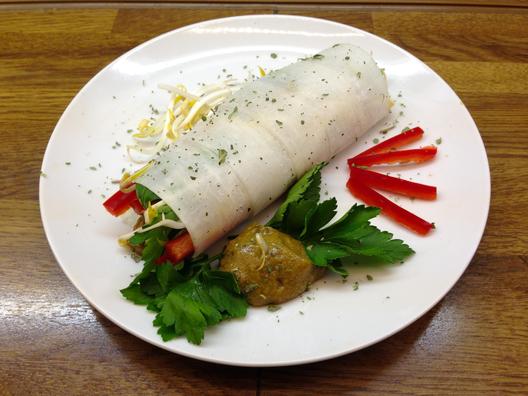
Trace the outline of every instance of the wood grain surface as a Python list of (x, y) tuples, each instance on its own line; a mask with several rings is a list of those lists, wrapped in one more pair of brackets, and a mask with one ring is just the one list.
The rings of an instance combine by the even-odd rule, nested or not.
[[(274, 0), (255, 0), (251, 1), (243, 0), (217, 0), (213, 2), (202, 0), (152, 0), (148, 3), (191, 4), (202, 4), (209, 5), (210, 3), (231, 4), (243, 5), (248, 3), (259, 4), (291, 4), (314, 5), (334, 5), (338, 4), (362, 6), (366, 6), (373, 5), (377, 6), (394, 5), (398, 6), (407, 5), (419, 6), (422, 5), (438, 5), (443, 6), (447, 5), (466, 6), (481, 6), (504, 7), (528, 7), (528, 0), (282, 0), (278, 1)], [(0, 0), (0, 4), (11, 4), (30, 3), (47, 4), (45, 3), (58, 4), (95, 3), (105, 4), (109, 2), (103, 0)], [(113, 3), (145, 3), (145, 0), (114, 0)]]
[[(214, 5), (150, 6), (106, 6), (0, 8), (0, 213), (0, 394), (14, 395), (137, 394), (368, 394), (528, 394), (528, 119), (528, 13), (522, 9), (393, 6), (389, 9), (338, 6)], [(451, 292), (429, 313), (401, 332), (380, 343), (359, 352), (330, 361), (296, 367), (269, 369), (247, 369), (202, 363), (160, 350), (124, 332), (92, 309), (61, 272), (49, 248), (39, 219), (38, 184), (42, 156), (54, 125), (75, 93), (98, 71), (121, 53), (156, 35), (187, 24), (212, 18), (253, 13), (288, 13), (325, 18), (359, 27), (385, 38), (413, 53), (433, 68), (456, 90), (476, 120), (487, 149), (492, 177), (491, 209), (484, 238), (469, 268)]]

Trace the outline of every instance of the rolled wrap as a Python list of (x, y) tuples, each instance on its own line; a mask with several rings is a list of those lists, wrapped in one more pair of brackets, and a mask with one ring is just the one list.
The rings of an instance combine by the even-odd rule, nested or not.
[(156, 162), (137, 182), (152, 190), (174, 210), (189, 232), (197, 253), (201, 252), (244, 220), (260, 211), (286, 191), (289, 186), (315, 164), (328, 160), (337, 153), (351, 144), (389, 113), (389, 98), (385, 75), (366, 51), (348, 44), (338, 44), (315, 55), (273, 72), (257, 80), (245, 84), (221, 105), (207, 121), (199, 123), (169, 148), (161, 153)]

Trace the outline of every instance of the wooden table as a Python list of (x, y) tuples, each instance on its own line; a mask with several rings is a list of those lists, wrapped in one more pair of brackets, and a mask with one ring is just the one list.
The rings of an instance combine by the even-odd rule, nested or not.
[[(528, 394), (528, 96), (528, 2), (508, 1), (503, 8), (490, 1), (487, 6), (377, 5), (330, 5), (220, 4), (85, 4), (11, 3), (0, 6), (0, 209), (0, 394), (160, 394), (165, 393), (250, 394), (361, 393), (422, 394)], [(42, 156), (54, 126), (69, 101), (88, 79), (114, 58), (138, 44), (161, 33), (194, 22), (212, 18), (253, 13), (299, 14), (325, 18), (361, 28), (387, 39), (417, 55), (442, 76), (458, 93), (476, 120), (487, 148), (492, 176), (492, 200), (487, 229), (477, 253), (461, 280), (435, 308), (403, 331), (365, 350), (326, 362), (296, 367), (261, 369), (238, 368), (208, 364), (175, 355), (149, 345), (121, 330), (91, 308), (60, 270), (48, 246), (39, 218), (38, 185)]]

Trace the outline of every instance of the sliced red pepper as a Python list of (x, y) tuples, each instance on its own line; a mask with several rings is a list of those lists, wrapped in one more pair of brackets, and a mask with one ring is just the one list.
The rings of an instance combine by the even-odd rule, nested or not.
[(176, 264), (189, 257), (194, 253), (194, 246), (191, 238), (188, 232), (184, 232), (166, 243), (164, 252), (162, 256), (156, 260), (157, 265), (167, 261), (171, 261), (172, 263)]
[(355, 158), (368, 155), (383, 153), (391, 151), (409, 144), (418, 140), (422, 138), (424, 132), (421, 127), (416, 127), (403, 132), (380, 143), (362, 152), (354, 157)]
[(428, 146), (418, 149), (416, 149), (393, 151), (377, 154), (368, 155), (359, 157), (355, 157), (348, 160), (349, 167), (358, 166), (368, 166), (380, 164), (401, 163), (410, 163), (408, 162), (418, 163), (425, 162), (434, 158), (437, 152), (437, 148), (434, 146)]
[(372, 206), (379, 207), (383, 213), (397, 222), (407, 227), (413, 231), (421, 235), (426, 235), (434, 226), (434, 225), (406, 210), (383, 196), (371, 188), (351, 177), (347, 183), (347, 187), (354, 196), (368, 205)]
[(138, 215), (143, 213), (145, 210), (136, 195), (136, 199), (130, 202), (130, 206)]
[(132, 206), (137, 213), (137, 209), (139, 209), (138, 205), (141, 206), (137, 198), (136, 191), (134, 190), (127, 192), (123, 192), (120, 189), (103, 203), (103, 205), (107, 211), (114, 216), (119, 216), (128, 210)]
[(414, 198), (429, 200), (435, 200), (437, 195), (437, 191), (436, 187), (413, 182), (398, 178), (389, 176), (379, 173), (355, 167), (352, 167), (350, 171), (350, 177), (355, 180), (359, 181), (367, 186)]

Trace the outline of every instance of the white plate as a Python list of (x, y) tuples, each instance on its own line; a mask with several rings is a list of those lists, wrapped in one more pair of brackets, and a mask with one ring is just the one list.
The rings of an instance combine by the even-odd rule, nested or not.
[[(258, 15), (214, 20), (193, 25), (164, 34), (126, 53), (97, 74), (77, 95), (63, 114), (52, 135), (44, 157), (40, 187), (40, 201), (43, 224), (51, 247), (61, 267), (73, 284), (95, 308), (119, 326), (142, 339), (167, 350), (206, 361), (248, 366), (279, 366), (319, 361), (352, 352), (384, 339), (410, 324), (436, 304), (458, 280), (474, 254), (484, 230), (490, 200), (490, 182), (487, 158), (478, 130), (462, 102), (444, 81), (423, 63), (402, 49), (369, 33), (347, 26), (323, 20), (292, 16), (262, 16)], [(391, 135), (409, 124), (422, 126), (426, 132), (423, 145), (442, 138), (436, 160), (418, 167), (399, 167), (394, 173), (439, 187), (439, 199), (435, 202), (423, 202), (400, 199), (402, 205), (437, 224), (437, 228), (430, 236), (422, 238), (383, 218), (376, 219), (376, 224), (408, 242), (417, 254), (402, 265), (373, 268), (352, 268), (348, 283), (330, 275), (302, 297), (283, 305), (281, 310), (272, 313), (264, 309), (250, 309), (247, 318), (225, 323), (208, 330), (202, 346), (191, 345), (184, 339), (163, 343), (151, 323), (154, 315), (124, 300), (118, 291), (141, 269), (116, 242), (116, 236), (128, 231), (129, 227), (107, 214), (102, 207), (102, 194), (108, 195), (117, 189), (111, 180), (119, 177), (122, 168), (130, 169), (123, 148), (130, 138), (127, 130), (135, 127), (139, 119), (149, 114), (149, 104), (162, 109), (168, 96), (157, 88), (158, 83), (183, 82), (192, 87), (201, 82), (213, 82), (221, 72), (244, 78), (244, 64), (256, 72), (257, 65), (270, 69), (288, 64), (307, 54), (312, 54), (337, 42), (350, 42), (369, 50), (387, 74), (392, 97), (397, 101), (394, 115), (400, 122)], [(362, 143), (347, 149), (326, 168), (324, 178), (330, 196), (336, 196), (342, 211), (355, 202), (344, 186), (347, 178), (345, 159), (380, 137), (379, 129), (368, 134)], [(122, 145), (113, 149), (116, 141)], [(270, 53), (279, 54), (274, 60)], [(354, 290), (356, 280), (360, 288)]]

